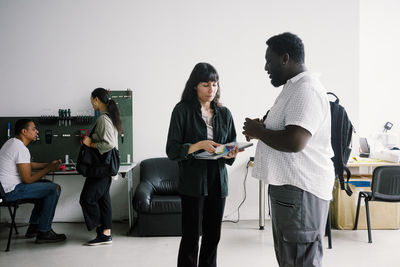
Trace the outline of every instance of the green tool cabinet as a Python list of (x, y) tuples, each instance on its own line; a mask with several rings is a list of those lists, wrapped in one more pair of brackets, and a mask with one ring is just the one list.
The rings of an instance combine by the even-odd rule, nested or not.
[[(47, 162), (56, 159), (60, 159), (65, 163), (65, 155), (68, 155), (70, 160), (76, 161), (80, 146), (80, 133), (82, 129), (87, 129), (89, 134), (95, 124), (96, 116), (73, 116), (66, 118), (61, 118), (58, 116), (33, 116), (31, 117), (0, 117), (0, 143), (1, 147), (7, 141), (8, 123), (10, 123), (11, 129), (11, 137), (14, 137), (14, 128), (15, 122), (19, 119), (26, 118), (33, 119), (39, 132), (39, 136), (38, 140), (28, 145), (31, 155), (31, 161), (40, 162)], [(132, 163), (133, 157), (133, 124), (132, 120), (133, 106), (133, 98), (132, 91), (128, 90), (118, 90), (114, 91), (110, 91), (110, 96), (117, 104), (119, 108), (124, 130), (123, 139), (120, 133), (118, 139), (121, 163), (127, 163), (128, 157)]]

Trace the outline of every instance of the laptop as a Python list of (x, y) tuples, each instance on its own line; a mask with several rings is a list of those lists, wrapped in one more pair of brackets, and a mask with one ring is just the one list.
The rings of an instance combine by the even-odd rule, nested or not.
[(363, 157), (369, 157), (370, 153), (370, 149), (369, 145), (367, 141), (367, 138), (363, 137), (360, 137), (359, 141), (360, 145), (360, 155), (358, 156)]

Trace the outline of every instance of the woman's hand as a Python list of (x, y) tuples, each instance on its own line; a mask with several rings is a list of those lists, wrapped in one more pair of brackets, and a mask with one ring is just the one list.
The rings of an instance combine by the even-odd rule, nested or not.
[(189, 148), (188, 154), (190, 154), (197, 151), (202, 149), (210, 153), (214, 153), (215, 151), (215, 147), (220, 146), (220, 144), (213, 142), (215, 141), (209, 140), (203, 140), (191, 145)]
[(220, 144), (213, 142), (215, 141), (209, 140), (204, 140), (197, 143), (198, 144), (200, 149), (198, 150), (202, 149), (210, 153), (214, 153), (216, 149), (214, 148), (220, 146)]
[(89, 147), (91, 147), (92, 141), (92, 139), (90, 137), (86, 136), (85, 136), (83, 140), (83, 144)]
[(226, 159), (228, 159), (236, 157), (236, 155), (240, 152), (244, 151), (245, 150), (241, 150), (239, 151), (238, 147), (236, 147), (228, 153), (229, 154), (223, 157)]

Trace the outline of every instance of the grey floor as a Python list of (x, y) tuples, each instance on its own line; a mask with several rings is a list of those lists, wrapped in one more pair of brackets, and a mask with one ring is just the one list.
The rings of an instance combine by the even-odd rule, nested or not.
[[(5, 267), (19, 266), (62, 267), (77, 267), (81, 266), (94, 267), (111, 266), (151, 267), (176, 266), (176, 258), (180, 237), (162, 237), (146, 238), (126, 236), (127, 224), (123, 223), (114, 223), (113, 244), (109, 246), (89, 247), (81, 245), (86, 241), (93, 237), (93, 233), (87, 232), (84, 225), (79, 223), (54, 223), (53, 228), (58, 232), (67, 233), (68, 239), (65, 243), (57, 244), (35, 244), (33, 239), (25, 239), (23, 236), (27, 227), (19, 227), (21, 234), (13, 239), (10, 252), (4, 252), (8, 230), (2, 224), (0, 231), (0, 266)], [(325, 255), (324, 256), (324, 267), (351, 267), (355, 266), (372, 267), (400, 267), (400, 255), (399, 250), (400, 230), (376, 230), (372, 231), (373, 239), (372, 244), (367, 243), (367, 234), (366, 230), (350, 231), (333, 230), (333, 249), (327, 249), (327, 239), (324, 240)], [(218, 254), (218, 267), (257, 267), (266, 266), (270, 267), (277, 266), (274, 253), (270, 221), (268, 220), (264, 231), (258, 230), (258, 221), (242, 221), (237, 224), (229, 223), (224, 223), (221, 241)]]

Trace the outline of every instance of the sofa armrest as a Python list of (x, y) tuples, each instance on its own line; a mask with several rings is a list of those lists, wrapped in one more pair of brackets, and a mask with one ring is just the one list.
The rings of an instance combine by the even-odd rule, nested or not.
[(135, 191), (133, 201), (133, 208), (138, 212), (149, 212), (150, 210), (150, 206), (151, 198), (154, 192), (154, 188), (152, 184), (149, 183), (144, 181), (139, 184)]

